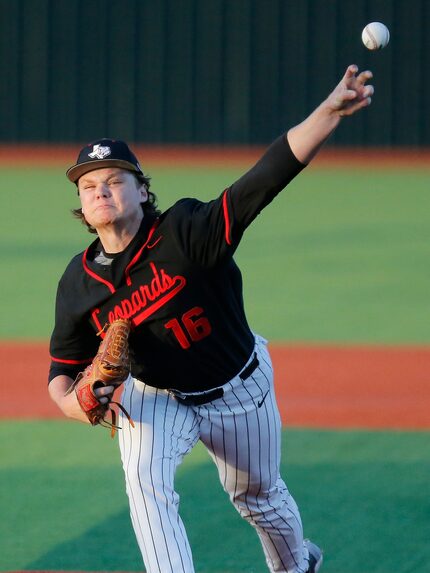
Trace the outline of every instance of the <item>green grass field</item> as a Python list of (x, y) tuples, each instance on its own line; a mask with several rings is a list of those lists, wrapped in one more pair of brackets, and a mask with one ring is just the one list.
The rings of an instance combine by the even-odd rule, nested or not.
[[(395, 343), (428, 343), (430, 334), (425, 316), (429, 279), (428, 251), (430, 243), (430, 171), (379, 171), (314, 169), (310, 167), (263, 212), (245, 236), (236, 257), (242, 268), (245, 281), (245, 296), (250, 324), (272, 340)], [(50, 334), (53, 318), (53, 304), (57, 282), (71, 256), (83, 249), (92, 238), (68, 212), (78, 204), (75, 188), (64, 178), (64, 169), (39, 169), (25, 170), (2, 169), (3, 186), (0, 208), (3, 215), (0, 230), (4, 262), (0, 270), (5, 305), (0, 326), (0, 338), (46, 338)], [(241, 174), (241, 170), (158, 168), (150, 172), (153, 177), (153, 190), (158, 194), (160, 206), (164, 209), (181, 196), (214, 197)]]
[[(319, 541), (327, 553), (324, 570), (328, 573), (412, 573), (425, 570), (425, 564), (429, 563), (430, 505), (430, 451), (427, 433), (290, 430), (284, 431), (283, 454), (283, 473), (301, 509), (306, 533)], [(101, 428), (93, 430), (67, 421), (0, 423), (3, 453), (0, 459), (2, 521), (0, 525), (0, 570), (114, 570), (142, 571), (140, 556), (130, 526), (122, 472), (116, 451), (118, 443), (109, 439)], [(238, 516), (220, 486), (214, 466), (203, 448), (197, 447), (178, 471), (177, 486), (182, 497), (181, 508), (195, 556), (196, 571), (203, 573), (258, 573), (266, 570), (256, 535)]]
[[(430, 224), (430, 170), (309, 169), (267, 209), (247, 232), (236, 258), (243, 270), (248, 317), (253, 328), (273, 341), (396, 344), (429, 344), (428, 312)], [(22, 570), (139, 571), (143, 568), (131, 529), (116, 443), (103, 431), (64, 421), (0, 421), (0, 489), (2, 517), (0, 528), (0, 571)], [(315, 538), (326, 550), (324, 573), (413, 573), (426, 570), (430, 561), (430, 453), (428, 432), (341, 432), (286, 429), (283, 448), (283, 474), (301, 508), (306, 534)], [(52, 326), (56, 284), (71, 255), (83, 249), (92, 238), (67, 212), (78, 204), (74, 188), (65, 179), (63, 169), (1, 169), (2, 182), (0, 235), (4, 261), (0, 268), (3, 297), (0, 339), (48, 339)], [(197, 447), (178, 472), (178, 489), (183, 496), (181, 505), (199, 573), (259, 573), (266, 570), (255, 533), (235, 513), (218, 483), (215, 470), (203, 448)], [(181, 196), (214, 197), (243, 171), (199, 167), (193, 170), (159, 166), (152, 170), (153, 186), (163, 210)]]

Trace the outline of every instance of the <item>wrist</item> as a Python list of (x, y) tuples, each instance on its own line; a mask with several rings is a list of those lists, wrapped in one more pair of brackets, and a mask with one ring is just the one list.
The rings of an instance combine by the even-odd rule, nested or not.
[(88, 422), (87, 418), (80, 406), (76, 396), (75, 391), (68, 393), (67, 392), (73, 382), (71, 378), (63, 376), (60, 376), (51, 381), (49, 388), (49, 393), (51, 398), (65, 416), (71, 418), (84, 422)]

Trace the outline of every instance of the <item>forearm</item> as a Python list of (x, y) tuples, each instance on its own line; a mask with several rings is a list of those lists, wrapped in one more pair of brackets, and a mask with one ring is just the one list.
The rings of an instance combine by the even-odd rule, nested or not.
[(340, 112), (331, 108), (325, 101), (308, 116), (305, 120), (288, 131), (287, 136), (290, 146), (294, 154), (301, 163), (308, 164), (314, 157), (339, 124), (341, 120)]
[(52, 379), (48, 387), (49, 394), (51, 398), (65, 415), (66, 416), (86, 423), (90, 423), (86, 415), (82, 410), (78, 402), (76, 395), (74, 391), (66, 395), (66, 393), (73, 383), (73, 379), (65, 375), (59, 375)]

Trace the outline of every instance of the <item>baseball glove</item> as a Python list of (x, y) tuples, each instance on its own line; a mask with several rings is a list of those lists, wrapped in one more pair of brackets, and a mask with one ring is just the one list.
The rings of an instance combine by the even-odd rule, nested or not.
[[(129, 320), (118, 319), (106, 326), (98, 334), (106, 333), (100, 345), (97, 353), (92, 362), (84, 371), (79, 373), (74, 382), (67, 392), (67, 394), (75, 391), (80, 406), (92, 425), (101, 425), (110, 427), (112, 438), (118, 428), (116, 421), (117, 416), (111, 405), (116, 404), (123, 412), (134, 428), (134, 424), (129, 415), (122, 405), (117, 402), (110, 400), (102, 404), (94, 391), (98, 388), (105, 386), (119, 387), (129, 376), (130, 368), (128, 341), (131, 325)], [(106, 420), (107, 412), (111, 412), (111, 421)]]

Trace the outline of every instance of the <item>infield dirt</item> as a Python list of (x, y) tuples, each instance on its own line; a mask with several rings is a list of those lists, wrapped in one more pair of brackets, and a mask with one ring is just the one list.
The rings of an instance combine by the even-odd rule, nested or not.
[[(430, 347), (403, 347), (279, 345), (270, 345), (275, 371), (275, 380), (278, 402), (284, 426), (335, 428), (430, 429), (430, 414), (428, 408), (430, 401)], [(61, 418), (62, 414), (48, 397), (47, 384), (47, 374), (49, 366), (48, 343), (20, 342), (15, 343), (3, 341), (0, 345), (0, 360), (5, 369), (0, 404), (0, 418)]]

